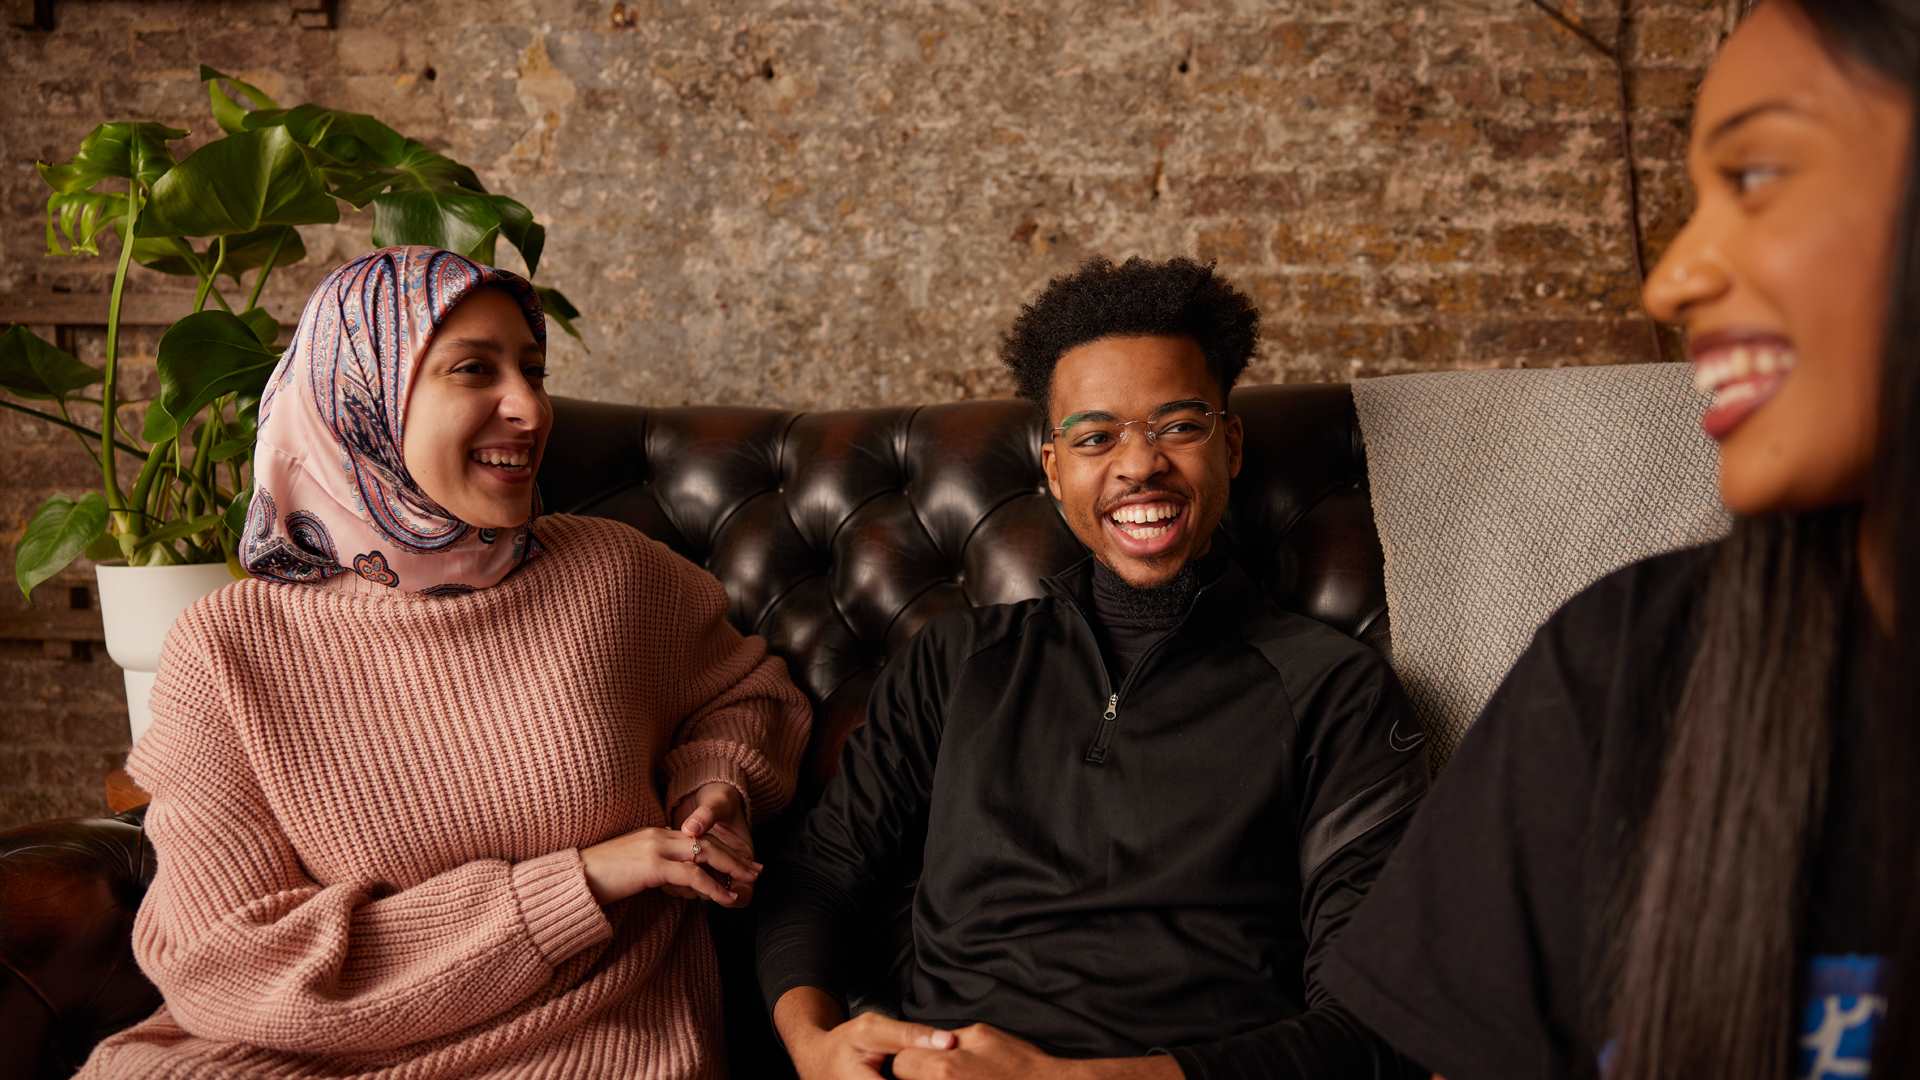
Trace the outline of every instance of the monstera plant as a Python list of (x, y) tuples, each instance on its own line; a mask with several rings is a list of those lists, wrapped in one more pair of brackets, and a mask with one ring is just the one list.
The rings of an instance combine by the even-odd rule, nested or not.
[[(447, 248), (492, 265), (501, 238), (517, 250), (530, 275), (539, 268), (545, 232), (521, 202), (489, 191), (472, 170), (367, 115), (307, 105), (283, 109), (258, 88), (203, 66), (200, 71), (221, 136), (176, 160), (174, 144), (189, 133), (155, 123), (117, 122), (96, 126), (69, 162), (37, 167), (51, 190), (46, 209), (46, 244), (52, 256), (99, 256), (102, 233), (119, 237), (117, 260), (107, 307), (104, 364), (95, 368), (17, 325), (0, 335), (0, 406), (73, 431), (100, 472), (97, 490), (49, 498), (32, 517), (16, 550), (16, 579), (24, 595), (81, 556), (139, 567), (222, 562), (239, 574), (235, 547), (244, 524), (258, 397), (278, 359), (280, 340), (298, 311), (271, 313), (258, 305), (273, 272), (306, 258), (300, 227), (338, 222), (341, 203), (371, 211), (371, 245), (424, 244)], [(135, 265), (148, 272), (193, 279), (193, 302), (158, 340), (156, 396), (130, 400), (122, 390), (120, 322), (123, 293)], [(549, 316), (570, 335), (579, 312), (554, 289), (538, 288)]]

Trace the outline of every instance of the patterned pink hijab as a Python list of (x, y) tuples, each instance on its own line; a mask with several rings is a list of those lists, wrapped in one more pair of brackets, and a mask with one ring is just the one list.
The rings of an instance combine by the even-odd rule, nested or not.
[(256, 576), (292, 583), (323, 584), (350, 573), (373, 585), (429, 595), (464, 593), (496, 584), (540, 551), (528, 526), (482, 530), (453, 517), (418, 488), (402, 460), (407, 406), (416, 369), (435, 330), (464, 295), (483, 285), (502, 287), (520, 303), (535, 340), (545, 345), (544, 316), (530, 284), (513, 274), (431, 247), (402, 247), (375, 251), (331, 272), (311, 295), (294, 337), (263, 392), (254, 461), (254, 491), (239, 551), (241, 564)]

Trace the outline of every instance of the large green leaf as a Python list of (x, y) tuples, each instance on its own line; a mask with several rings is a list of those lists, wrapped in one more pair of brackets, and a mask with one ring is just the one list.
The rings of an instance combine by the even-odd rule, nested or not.
[(250, 130), (284, 126), (298, 142), (322, 153), (330, 160), (343, 164), (374, 164), (395, 165), (405, 156), (409, 145), (419, 145), (370, 115), (305, 104), (291, 109), (258, 111), (248, 115), (246, 125)]
[(95, 540), (106, 532), (107, 512), (103, 496), (98, 492), (89, 492), (78, 499), (56, 496), (47, 500), (33, 516), (16, 550), (16, 580), (24, 596), (30, 599), (33, 588), (61, 572)]
[(149, 402), (144, 413), (141, 440), (151, 446), (174, 439), (178, 434), (180, 427), (156, 399)]
[(319, 174), (284, 128), (234, 133), (201, 147), (163, 176), (153, 187), (152, 201), (140, 217), (136, 231), (139, 236), (197, 236), (247, 234), (267, 225), (295, 225), (338, 221), (338, 208)]
[(231, 437), (218, 442), (210, 448), (210, 460), (217, 464), (228, 462), (249, 452), (253, 447), (255, 440), (251, 437)]
[[(220, 273), (238, 282), (244, 272), (261, 269), (271, 253), (276, 268), (303, 261), (308, 255), (298, 230), (290, 226), (272, 225), (250, 232), (228, 237), (225, 258), (220, 264)], [(212, 268), (216, 255), (215, 243), (210, 242), (203, 253), (180, 237), (163, 237), (138, 237), (135, 242), (134, 259), (150, 269), (167, 274), (201, 277)], [(274, 239), (284, 235), (278, 254), (273, 253)]]
[(144, 549), (152, 545), (169, 543), (222, 525), (224, 520), (223, 514), (209, 514), (194, 518), (178, 520), (170, 523), (142, 536), (139, 542), (140, 547)]
[(56, 192), (69, 195), (87, 192), (103, 179), (138, 180), (143, 187), (151, 187), (174, 163), (166, 143), (186, 136), (188, 132), (153, 123), (114, 122), (99, 125), (87, 136), (73, 159), (59, 165), (37, 164), (40, 175)]
[(530, 274), (536, 271), (544, 247), (545, 229), (535, 222), (526, 207), (510, 197), (456, 188), (429, 190), (406, 190), (389, 192), (375, 197), (372, 239), (375, 245), (422, 244), (450, 249), (489, 266), (496, 263), (497, 239), (503, 235), (519, 250)]
[(458, 189), (431, 191), (400, 191), (385, 193), (373, 199), (374, 217), (372, 240), (376, 246), (419, 244), (449, 249), (489, 266), (496, 263), (497, 240), (503, 235), (520, 251), (531, 273), (536, 269), (544, 245), (545, 229), (533, 221), (530, 211), (510, 197)]
[(188, 241), (178, 237), (137, 237), (134, 241), (133, 260), (146, 267), (162, 273), (203, 278), (211, 266)]
[(123, 194), (78, 192), (69, 194), (56, 192), (47, 200), (46, 244), (49, 255), (98, 255), (97, 236), (103, 231), (117, 230), (122, 227), (127, 209), (127, 196)]
[(429, 149), (419, 142), (408, 139), (398, 154), (381, 159), (381, 163), (391, 167), (397, 175), (394, 190), (413, 190), (430, 191), (456, 188), (483, 193), (488, 190), (471, 168)]
[(238, 316), (211, 309), (185, 317), (168, 329), (159, 342), (156, 362), (161, 390), (156, 405), (182, 430), (192, 418), (218, 398), (229, 393), (256, 395), (262, 391), (279, 357), (276, 351), (261, 344), (252, 328)]
[(224, 511), (224, 523), (227, 530), (235, 539), (244, 535), (247, 515), (252, 500), (253, 492), (251, 487), (236, 494)]
[(546, 316), (561, 327), (566, 333), (584, 344), (584, 340), (573, 324), (573, 320), (580, 316), (580, 311), (559, 290), (536, 285), (535, 291), (541, 301)]
[(23, 326), (15, 325), (0, 334), (0, 388), (20, 397), (47, 400), (63, 399), (76, 390), (103, 381), (102, 372), (78, 360), (66, 352), (40, 338)]
[(521, 254), (529, 276), (537, 273), (538, 263), (544, 247), (545, 228), (536, 223), (530, 210), (518, 201), (503, 195), (494, 195), (493, 199), (501, 221), (501, 231)]
[(245, 118), (249, 111), (238, 104), (220, 85), (221, 80), (229, 83), (253, 102), (253, 108), (257, 110), (276, 110), (278, 106), (271, 97), (252, 85), (202, 64), (198, 76), (207, 85), (212, 113), (220, 127), (229, 133), (243, 130)]
[(239, 314), (240, 320), (247, 325), (262, 346), (272, 347), (279, 335), (279, 325), (272, 315), (263, 308), (256, 307)]
[[(239, 280), (242, 273), (257, 270), (265, 266), (271, 257), (274, 268), (284, 267), (304, 260), (308, 254), (298, 230), (286, 225), (270, 225), (261, 229), (228, 238), (225, 257), (221, 265), (221, 272)], [(279, 250), (275, 251), (276, 238), (280, 241)]]
[(111, 532), (104, 532), (85, 547), (83, 553), (85, 557), (96, 562), (106, 562), (122, 558), (123, 553), (118, 540)]
[(245, 124), (250, 129), (283, 126), (299, 143), (309, 149), (335, 195), (359, 207), (386, 190), (434, 190), (458, 188), (484, 193), (485, 187), (470, 168), (433, 151), (417, 141), (404, 136), (369, 115), (304, 105), (288, 110), (265, 110), (248, 114)]
[(546, 234), (526, 206), (508, 197), (490, 194), (474, 171), (367, 115), (304, 105), (288, 110), (261, 110), (246, 115), (247, 129), (284, 128), (309, 151), (333, 195), (361, 208), (372, 202), (375, 209), (374, 243), (378, 245), (418, 243), (444, 247), (493, 264), (496, 238), (503, 234), (520, 253), (530, 274), (537, 272)]
[(417, 244), (445, 248), (490, 266), (495, 260), (495, 250), (502, 223), (494, 196), (454, 189), (436, 192), (416, 191), (390, 193), (375, 197), (372, 241), (376, 247)]

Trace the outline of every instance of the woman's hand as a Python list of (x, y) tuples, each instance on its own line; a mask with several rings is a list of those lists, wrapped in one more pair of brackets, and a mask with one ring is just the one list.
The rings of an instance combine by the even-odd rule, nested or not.
[[(708, 864), (723, 886), (730, 886), (740, 899), (724, 906), (743, 907), (752, 901), (753, 879), (763, 867), (753, 859), (753, 847), (746, 805), (740, 793), (733, 785), (723, 782), (710, 782), (683, 797), (670, 812), (669, 822), (678, 822), (682, 833), (702, 841), (705, 850), (724, 852), (735, 860), (752, 867), (753, 877), (744, 877), (715, 863)], [(697, 900), (701, 893), (678, 886), (666, 886), (667, 894)]]
[[(726, 908), (744, 907), (760, 867), (707, 838), (695, 838), (680, 830), (661, 828), (642, 828), (588, 848), (581, 852), (589, 889), (601, 904), (624, 899), (650, 888), (662, 888), (677, 896), (709, 900)], [(730, 888), (709, 872), (708, 867), (734, 882)]]

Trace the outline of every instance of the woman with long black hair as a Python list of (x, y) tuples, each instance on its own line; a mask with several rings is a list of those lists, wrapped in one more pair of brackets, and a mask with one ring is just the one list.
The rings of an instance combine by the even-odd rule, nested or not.
[(1689, 161), (1697, 205), (1644, 290), (1649, 312), (1685, 329), (1698, 385), (1714, 399), (1702, 423), (1719, 445), (1721, 493), (1736, 522), (1724, 542), (1628, 566), (1573, 599), (1542, 628), (1446, 769), (1397, 853), (1337, 945), (1328, 980), (1347, 1006), (1398, 1047), (1450, 1078), (1535, 1076), (1768, 1078), (1920, 1075), (1920, 833), (1912, 822), (1920, 765), (1920, 508), (1920, 194), (1914, 102), (1920, 94), (1920, 0), (1764, 0), (1728, 42), (1699, 91)]

